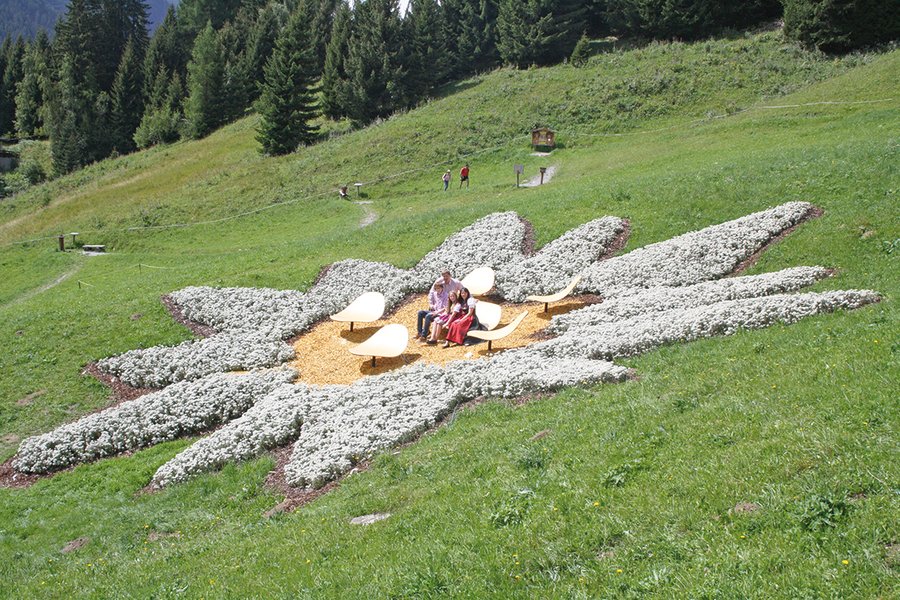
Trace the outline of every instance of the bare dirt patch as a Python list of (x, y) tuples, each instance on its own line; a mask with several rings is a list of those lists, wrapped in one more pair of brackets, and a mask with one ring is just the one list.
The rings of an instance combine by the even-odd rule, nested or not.
[(732, 510), (733, 514), (751, 514), (756, 512), (760, 509), (760, 505), (755, 503), (749, 502), (738, 502)]
[(90, 542), (90, 538), (86, 537), (81, 537), (67, 543), (60, 551), (65, 554), (70, 553), (79, 549), (85, 546)]
[(18, 400), (16, 403), (17, 406), (26, 406), (30, 405), (33, 401), (47, 393), (43, 389), (31, 393)]
[(20, 436), (13, 434), (6, 434), (0, 438), (0, 442), (10, 445), (17, 444), (21, 440)]

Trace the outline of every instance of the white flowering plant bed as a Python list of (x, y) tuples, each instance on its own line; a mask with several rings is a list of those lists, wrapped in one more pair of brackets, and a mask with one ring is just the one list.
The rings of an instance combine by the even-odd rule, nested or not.
[[(613, 361), (670, 344), (796, 321), (817, 314), (861, 307), (881, 300), (876, 291), (860, 290), (797, 293), (833, 273), (822, 267), (799, 267), (755, 276), (727, 277), (769, 243), (813, 214), (809, 203), (793, 202), (651, 245), (608, 260), (603, 259), (628, 230), (626, 221), (605, 216), (568, 232), (531, 257), (522, 252), (528, 227), (514, 212), (489, 215), (453, 235), (410, 270), (361, 259), (334, 263), (306, 293), (291, 290), (191, 287), (170, 294), (185, 317), (215, 330), (217, 335), (173, 346), (136, 350), (98, 362), (99, 369), (131, 385), (164, 389), (22, 441), (13, 466), (24, 473), (45, 473), (217, 427), (159, 468), (151, 482), (155, 487), (169, 485), (288, 444), (294, 444), (284, 475), (289, 485), (317, 488), (379, 450), (413, 439), (461, 403), (480, 397), (515, 397), (572, 386), (624, 381), (628, 371)], [(497, 293), (509, 301), (520, 302), (526, 295), (556, 291), (578, 273), (584, 276), (578, 290), (601, 296), (605, 301), (553, 318), (547, 330), (556, 336), (479, 361), (455, 361), (444, 367), (415, 363), (382, 375), (363, 378), (350, 385), (312, 386), (294, 382), (295, 372), (277, 369), (237, 375), (222, 372), (276, 367), (295, 357), (286, 340), (307, 330), (365, 291), (381, 291), (391, 309), (410, 293), (426, 291), (438, 273), (446, 269), (460, 276), (481, 265), (495, 268)]]

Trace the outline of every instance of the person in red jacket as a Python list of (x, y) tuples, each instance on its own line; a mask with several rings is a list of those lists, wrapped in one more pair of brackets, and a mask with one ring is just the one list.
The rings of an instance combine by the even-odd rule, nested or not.
[(461, 189), (464, 182), (468, 190), (469, 184), (469, 165), (465, 164), (463, 168), (461, 169), (460, 174), (460, 184), (459, 188)]

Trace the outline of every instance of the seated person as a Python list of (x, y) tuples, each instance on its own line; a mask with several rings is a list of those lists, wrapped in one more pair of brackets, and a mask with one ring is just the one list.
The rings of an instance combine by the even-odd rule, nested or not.
[(448, 348), (451, 342), (462, 345), (470, 328), (477, 325), (475, 314), (475, 306), (477, 302), (475, 298), (471, 296), (468, 289), (463, 287), (459, 293), (457, 304), (461, 306), (457, 316), (449, 324), (446, 339), (443, 347)]
[(339, 190), (341, 200), (347, 200), (349, 199), (348, 190), (347, 192), (348, 188), (347, 186), (341, 186)]
[(432, 321), (439, 315), (445, 312), (448, 302), (448, 295), (445, 290), (443, 280), (439, 279), (433, 285), (428, 295), (428, 300), (429, 306), (428, 310), (419, 310), (417, 314), (417, 333), (416, 338), (425, 341), (427, 338)]
[(458, 293), (454, 291), (449, 293), (447, 302), (444, 311), (438, 315), (433, 319), (431, 334), (426, 343), (432, 345), (438, 342), (447, 325), (462, 311), (462, 306), (458, 301)]

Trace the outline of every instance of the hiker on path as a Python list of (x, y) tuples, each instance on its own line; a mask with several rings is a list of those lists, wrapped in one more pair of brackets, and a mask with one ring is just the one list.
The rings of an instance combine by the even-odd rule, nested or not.
[(447, 191), (451, 180), (451, 172), (449, 169), (442, 175), (443, 187), (444, 191)]
[(459, 189), (461, 189), (464, 181), (467, 189), (469, 188), (469, 166), (467, 162), (460, 171), (460, 182)]

